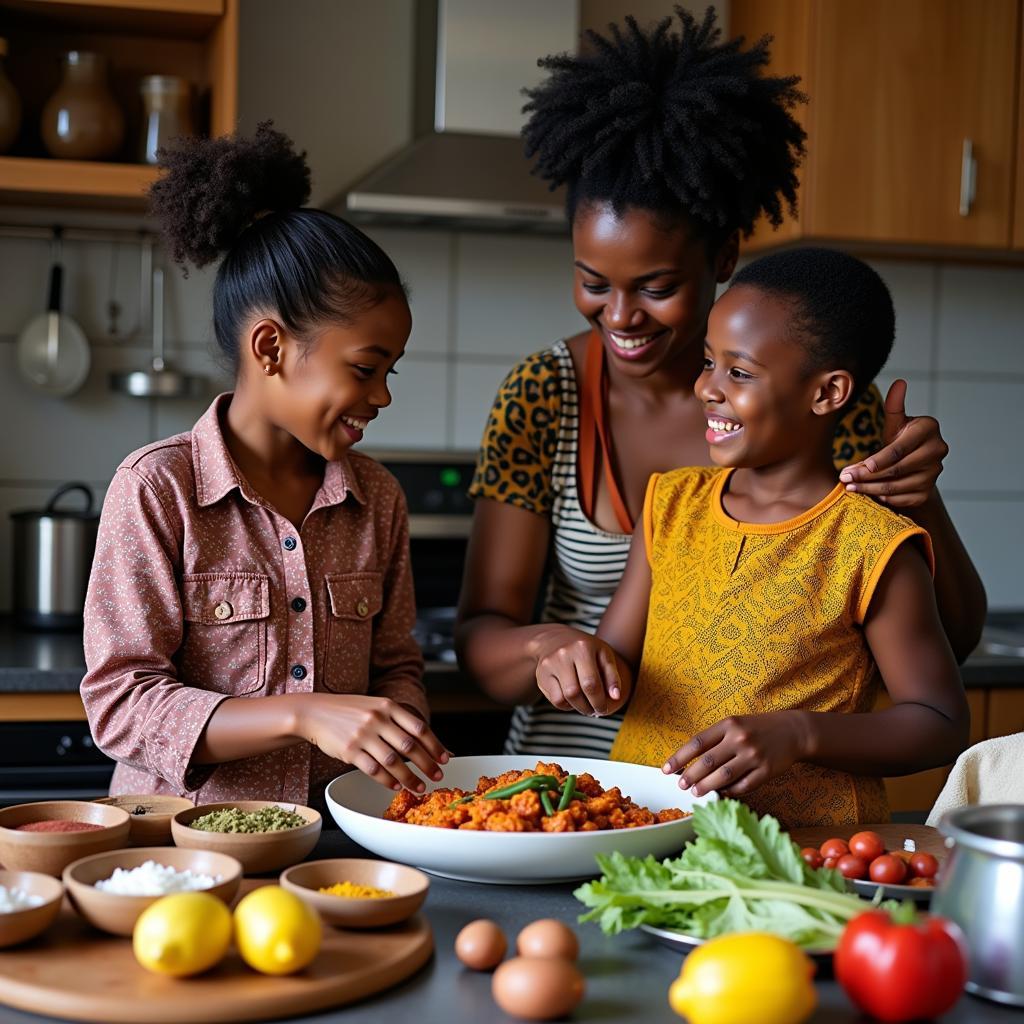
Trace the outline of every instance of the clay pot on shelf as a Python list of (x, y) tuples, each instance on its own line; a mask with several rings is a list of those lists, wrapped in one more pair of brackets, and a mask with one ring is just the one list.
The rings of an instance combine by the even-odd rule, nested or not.
[(2, 64), (2, 58), (6, 57), (8, 49), (6, 39), (0, 37), (0, 154), (7, 152), (17, 139), (21, 123), (21, 105), (20, 98), (9, 78), (5, 74)]
[(70, 51), (64, 55), (64, 77), (56, 92), (48, 100), (44, 109), (41, 126), (43, 141), (52, 156), (64, 159), (85, 160), (110, 158), (118, 151), (124, 136), (124, 117), (107, 85), (106, 58), (99, 54), (82, 51)]

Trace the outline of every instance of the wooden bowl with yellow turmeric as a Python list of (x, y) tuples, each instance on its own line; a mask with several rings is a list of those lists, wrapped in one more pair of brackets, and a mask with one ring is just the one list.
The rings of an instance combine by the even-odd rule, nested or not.
[(425, 874), (413, 868), (391, 862), (368, 859), (336, 858), (298, 864), (284, 871), (280, 877), (280, 885), (299, 896), (317, 911), (326, 923), (343, 928), (373, 928), (396, 924), (412, 916), (425, 901), (430, 882)]

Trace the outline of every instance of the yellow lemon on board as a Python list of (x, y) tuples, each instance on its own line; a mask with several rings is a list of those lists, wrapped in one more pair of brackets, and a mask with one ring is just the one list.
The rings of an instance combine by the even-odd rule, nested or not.
[(265, 974), (282, 975), (296, 972), (307, 966), (316, 956), (321, 944), (322, 928), (318, 914), (296, 895), (276, 885), (267, 885), (253, 890), (239, 902), (234, 912), (236, 945), (241, 956), (249, 966)]
[(226, 954), (232, 935), (232, 920), (230, 911), (222, 901), (211, 894), (197, 891), (172, 894), (159, 899), (144, 910), (137, 920), (133, 930), (133, 950), (137, 960), (145, 968), (156, 973), (177, 977), (182, 977), (199, 973), (216, 965)]
[(810, 1016), (816, 1005), (817, 998), (813, 983), (814, 964), (798, 946), (783, 938), (767, 933), (736, 933), (709, 940), (686, 957), (678, 979), (669, 988), (669, 1003), (673, 1010), (692, 1024), (800, 1024)]

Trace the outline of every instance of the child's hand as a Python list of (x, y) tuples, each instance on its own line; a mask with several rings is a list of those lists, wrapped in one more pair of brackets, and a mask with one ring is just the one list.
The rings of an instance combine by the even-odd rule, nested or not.
[(613, 705), (622, 696), (622, 687), (613, 650), (607, 643), (591, 635), (566, 627), (559, 627), (546, 636), (544, 644), (538, 654), (536, 677), (538, 688), (556, 709), (565, 711), (574, 710), (589, 717), (604, 716), (614, 710)]
[(448, 761), (448, 753), (424, 721), (415, 714), (390, 699), (361, 695), (313, 694), (303, 701), (302, 720), (299, 725), (302, 735), (326, 754), (352, 765), (377, 782), (395, 791), (403, 787), (421, 793), (426, 787), (404, 762), (408, 759), (430, 778), (439, 781), (444, 776), (439, 766)]
[(949, 449), (940, 432), (938, 422), (931, 416), (907, 416), (905, 406), (907, 383), (900, 379), (893, 382), (885, 398), (884, 409), (883, 448), (867, 460), (845, 467), (840, 474), (840, 480), (847, 485), (847, 489), (872, 496), (892, 508), (912, 508), (922, 505), (933, 495), (936, 482)]
[(666, 774), (678, 772), (686, 766), (679, 783), (681, 789), (692, 787), (693, 796), (698, 796), (714, 791), (732, 797), (750, 792), (802, 759), (806, 746), (806, 731), (800, 712), (784, 711), (765, 714), (729, 717), (706, 729), (690, 740), (671, 756), (662, 769)]

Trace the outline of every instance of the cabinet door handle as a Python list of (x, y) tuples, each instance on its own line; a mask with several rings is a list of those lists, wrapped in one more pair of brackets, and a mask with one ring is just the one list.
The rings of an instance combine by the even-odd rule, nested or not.
[(976, 184), (977, 162), (973, 154), (973, 141), (966, 137), (963, 142), (960, 185), (959, 212), (960, 216), (966, 217), (970, 214), (973, 203), (976, 197)]

